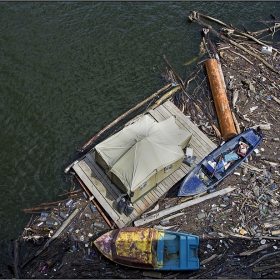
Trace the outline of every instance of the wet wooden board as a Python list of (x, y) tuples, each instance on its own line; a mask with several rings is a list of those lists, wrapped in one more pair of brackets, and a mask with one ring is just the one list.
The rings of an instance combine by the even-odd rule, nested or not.
[[(94, 148), (87, 153), (83, 159), (73, 165), (73, 169), (81, 180), (98, 202), (103, 209), (111, 218), (118, 227), (121, 228), (129, 226), (147, 210), (163, 196), (190, 171), (191, 167), (183, 163), (179, 169), (174, 172), (160, 183), (156, 187), (133, 204), (135, 210), (128, 216), (119, 213), (116, 209), (116, 200), (122, 192), (117, 186), (110, 181), (105, 172), (94, 160), (95, 152)], [(200, 161), (213, 150), (216, 148), (216, 145), (204, 134), (199, 130), (197, 126), (190, 121), (172, 102), (168, 101), (155, 109), (149, 111), (147, 114), (151, 115), (157, 122), (163, 121), (171, 116), (174, 116), (179, 127), (186, 130), (192, 134), (192, 135), (189, 145), (194, 150), (194, 154), (197, 158), (196, 163)]]

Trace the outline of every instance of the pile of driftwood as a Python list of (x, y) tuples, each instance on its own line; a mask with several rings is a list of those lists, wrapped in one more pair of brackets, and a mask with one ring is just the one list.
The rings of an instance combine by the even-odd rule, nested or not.
[[(246, 114), (240, 111), (236, 103), (243, 93), (246, 97), (251, 98), (263, 91), (269, 91), (270, 98), (279, 104), (278, 93), (279, 89), (277, 83), (280, 70), (278, 65), (279, 57), (279, 50), (271, 46), (271, 56), (260, 50), (268, 48), (274, 43), (256, 38), (265, 33), (273, 38), (274, 34), (279, 30), (280, 24), (275, 20), (263, 23), (273, 24), (262, 30), (255, 32), (242, 31), (230, 25), (230, 26), (214, 18), (192, 11), (189, 19), (193, 22), (197, 22), (203, 27), (202, 32), (202, 40), (198, 57), (184, 65), (189, 65), (200, 59), (198, 63), (195, 71), (184, 80), (177, 74), (165, 57), (164, 58), (167, 64), (166, 71), (161, 74), (164, 80), (178, 86), (176, 93), (172, 96), (172, 100), (182, 112), (190, 117), (201, 129), (205, 133), (216, 140), (218, 144), (222, 141), (215, 109), (211, 92), (205, 68), (205, 61), (210, 58), (216, 58), (220, 66), (225, 88), (230, 102), (233, 118), (238, 134), (241, 130), (251, 126), (258, 125), (258, 123), (252, 124)], [(214, 22), (223, 27), (218, 31), (201, 19)], [(212, 37), (220, 42), (215, 47), (210, 38)], [(240, 120), (249, 120), (248, 125), (244, 124), (240, 127)], [(262, 126), (266, 129), (266, 127), (263, 122)]]

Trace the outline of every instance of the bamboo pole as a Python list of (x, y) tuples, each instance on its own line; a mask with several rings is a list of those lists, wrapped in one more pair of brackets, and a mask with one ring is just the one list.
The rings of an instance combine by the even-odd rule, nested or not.
[(171, 87), (171, 84), (169, 84), (159, 90), (143, 101), (125, 113), (120, 116), (104, 128), (101, 130), (94, 136), (82, 147), (77, 149), (79, 153), (80, 152), (84, 152), (93, 142), (94, 141), (103, 133), (114, 125), (119, 121), (131, 113), (144, 104), (148, 101), (155, 97), (162, 92), (166, 90), (170, 87)]

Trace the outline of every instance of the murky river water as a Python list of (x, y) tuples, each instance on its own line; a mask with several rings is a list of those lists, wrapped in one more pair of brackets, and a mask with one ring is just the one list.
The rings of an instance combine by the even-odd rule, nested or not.
[(20, 235), (29, 218), (21, 209), (61, 199), (57, 196), (70, 188), (63, 174), (63, 169), (74, 160), (76, 147), (85, 144), (89, 139), (110, 122), (161, 88), (163, 84), (159, 77), (159, 68), (163, 70), (165, 66), (163, 55), (165, 55), (178, 74), (185, 78), (195, 67), (183, 65), (197, 55), (201, 38), (200, 33), (201, 27), (195, 23), (188, 23), (187, 18), (191, 10), (195, 10), (226, 22), (242, 29), (242, 23), (251, 31), (266, 27), (258, 21), (269, 18), (270, 14), (280, 17), (279, 2), (182, 2), (0, 2), (1, 45), (0, 124), (1, 164), (0, 245), (1, 255), (0, 278), (11, 278), (12, 252), (12, 241)]

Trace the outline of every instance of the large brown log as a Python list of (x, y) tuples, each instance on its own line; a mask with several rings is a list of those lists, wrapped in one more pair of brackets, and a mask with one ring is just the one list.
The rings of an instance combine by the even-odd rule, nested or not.
[(219, 70), (218, 63), (216, 59), (211, 58), (206, 61), (206, 68), (209, 79), (211, 89), (217, 114), (219, 123), (221, 130), (222, 136), (226, 141), (236, 136), (237, 134), (234, 124), (231, 112), (226, 93), (225, 88), (222, 81), (221, 74)]

